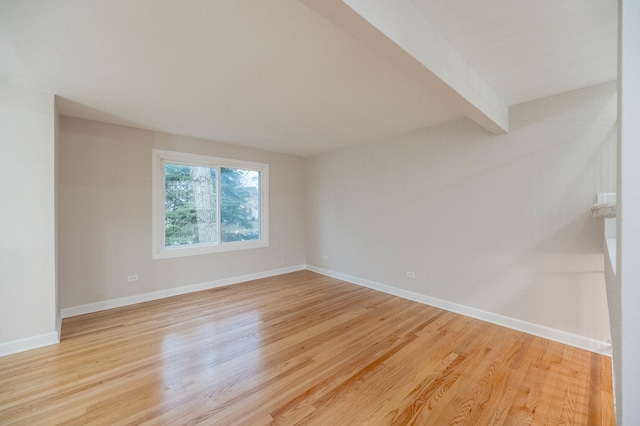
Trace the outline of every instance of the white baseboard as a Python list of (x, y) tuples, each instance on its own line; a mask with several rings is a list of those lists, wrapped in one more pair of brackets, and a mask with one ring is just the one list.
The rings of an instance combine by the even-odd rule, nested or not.
[(61, 317), (65, 318), (106, 310), (164, 298), (184, 294), (205, 290), (273, 276), (304, 270), (307, 265), (298, 265), (279, 269), (250, 274), (238, 276), (207, 282), (162, 290), (141, 294), (76, 306), (61, 309)]
[(324, 275), (393, 295), (498, 325), (607, 356), (611, 356), (611, 344), (560, 330), (459, 304), (341, 273), (311, 265), (297, 265), (294, 266), (196, 284), (82, 305), (62, 309), (56, 320), (56, 331), (0, 344), (0, 356), (8, 355), (53, 344), (60, 343), (62, 319), (74, 316), (180, 295), (239, 283), (298, 271), (306, 269)]
[(42, 347), (59, 343), (60, 334), (56, 331), (26, 338), (15, 340), (0, 344), (0, 357)]
[(607, 356), (612, 356), (611, 344), (609, 343), (541, 325), (517, 319), (440, 299), (379, 283), (306, 264), (306, 269), (324, 275), (400, 297), (484, 321), (568, 345)]

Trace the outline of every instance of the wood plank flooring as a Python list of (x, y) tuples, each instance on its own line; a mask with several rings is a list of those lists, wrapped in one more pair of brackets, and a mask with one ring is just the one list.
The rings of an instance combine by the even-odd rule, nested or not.
[(179, 425), (522, 425), (614, 425), (610, 358), (595, 354), (305, 271), (260, 280), (67, 319), (63, 321), (61, 344), (0, 358), (0, 424), (49, 425), (128, 424)]

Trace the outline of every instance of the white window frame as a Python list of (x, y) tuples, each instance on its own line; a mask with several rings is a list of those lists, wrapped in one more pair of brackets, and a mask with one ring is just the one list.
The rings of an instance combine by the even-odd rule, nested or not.
[[(269, 165), (267, 164), (172, 151), (152, 149), (152, 256), (154, 260), (241, 250), (269, 247)], [(211, 243), (165, 247), (165, 167), (166, 163), (214, 168), (218, 170), (217, 179), (220, 180), (220, 168), (231, 168), (256, 171), (260, 172), (260, 239), (256, 240)], [(217, 207), (218, 213), (220, 208), (219, 201)]]

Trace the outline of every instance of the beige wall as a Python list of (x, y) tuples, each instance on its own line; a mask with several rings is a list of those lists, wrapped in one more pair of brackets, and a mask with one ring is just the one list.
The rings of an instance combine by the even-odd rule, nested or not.
[[(303, 162), (301, 158), (167, 134), (66, 117), (62, 117), (60, 138), (59, 270), (61, 309), (108, 300), (305, 264)], [(164, 149), (266, 163), (270, 164), (270, 246), (266, 248), (160, 260), (151, 260), (151, 172), (153, 148)], [(127, 282), (127, 275), (139, 274), (139, 281)]]
[(0, 355), (56, 342), (58, 336), (56, 330), (56, 305), (55, 224), (55, 158), (55, 112), (53, 96), (38, 92), (0, 83), (0, 183), (0, 255)]
[[(307, 263), (321, 268), (562, 331), (602, 341), (610, 340), (603, 273), (602, 222), (589, 216), (596, 192), (615, 191), (616, 84), (610, 83), (511, 107), (511, 133), (497, 136), (490, 134), (466, 118), (414, 132), (310, 158), (306, 161)], [(406, 278), (405, 271), (415, 271), (415, 279)]]

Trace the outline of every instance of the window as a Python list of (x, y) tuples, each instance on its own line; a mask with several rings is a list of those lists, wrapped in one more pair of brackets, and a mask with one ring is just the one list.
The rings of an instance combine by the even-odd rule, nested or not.
[(153, 229), (153, 259), (159, 259), (263, 247), (268, 246), (268, 165), (264, 164), (169, 151), (153, 150), (153, 207), (152, 211)]

